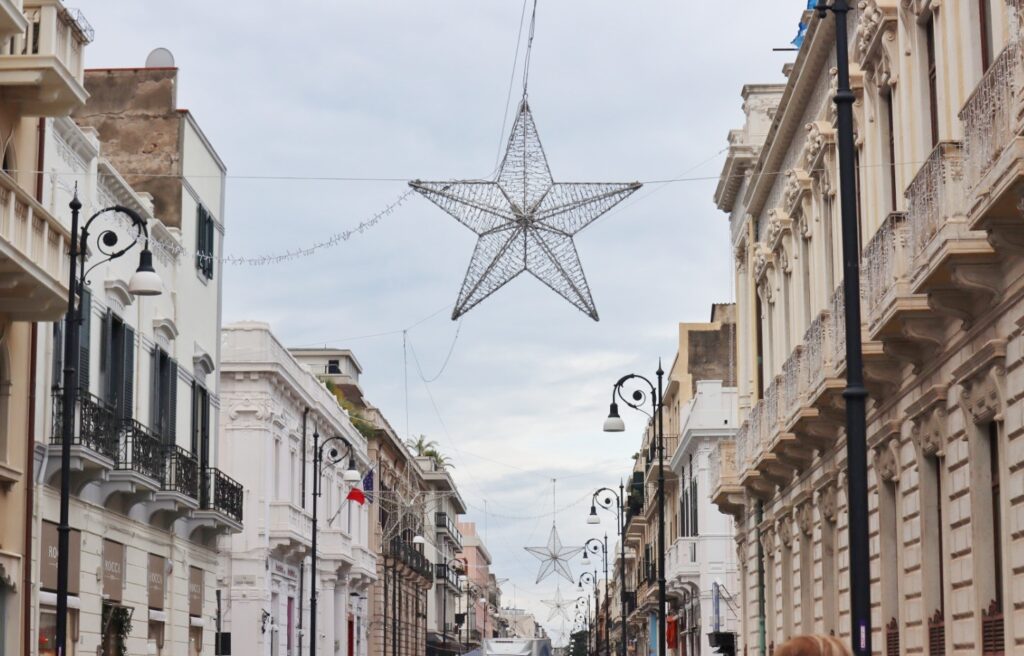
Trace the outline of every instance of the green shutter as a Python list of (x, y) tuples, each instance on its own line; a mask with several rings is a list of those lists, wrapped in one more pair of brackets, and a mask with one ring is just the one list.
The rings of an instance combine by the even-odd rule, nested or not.
[(168, 412), (166, 421), (167, 429), (165, 437), (167, 443), (172, 445), (176, 444), (176, 416), (177, 412), (178, 364), (172, 359), (170, 359), (168, 368), (169, 372), (167, 383), (168, 390), (166, 394)]
[(161, 381), (160, 378), (160, 348), (154, 347), (150, 354), (150, 395), (149, 406), (150, 410), (149, 421), (150, 427), (159, 432), (161, 427), (160, 424), (160, 409), (159, 405)]
[(108, 404), (114, 404), (116, 400), (115, 392), (117, 388), (113, 368), (113, 313), (108, 309), (102, 323), (101, 330), (101, 343), (100, 366), (102, 397)]
[(207, 251), (209, 258), (207, 261), (207, 274), (208, 278), (212, 279), (214, 274), (214, 262), (213, 258), (215, 251), (215, 224), (211, 214), (207, 213), (206, 218), (207, 222), (206, 226), (207, 230)]
[(134, 394), (134, 379), (135, 331), (125, 323), (122, 334), (123, 338), (122, 346), (123, 355), (121, 375), (122, 397), (122, 417), (129, 419), (133, 418)]
[(79, 337), (79, 359), (77, 375), (79, 389), (88, 395), (90, 387), (90, 363), (91, 319), (91, 292), (86, 288), (82, 288), (80, 292), (80, 300), (79, 311), (81, 319)]
[(194, 456), (198, 454), (199, 446), (199, 437), (200, 423), (198, 395), (198, 383), (193, 379), (191, 393), (191, 416), (192, 414), (190, 449)]

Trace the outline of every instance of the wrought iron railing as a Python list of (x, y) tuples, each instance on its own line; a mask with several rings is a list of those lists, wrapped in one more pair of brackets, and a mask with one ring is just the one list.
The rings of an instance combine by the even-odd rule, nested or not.
[(864, 272), (862, 290), (867, 318), (876, 320), (887, 295), (899, 281), (905, 279), (908, 273), (909, 263), (904, 252), (904, 245), (906, 238), (905, 229), (908, 216), (904, 213), (892, 213), (885, 220), (864, 249), (862, 268)]
[(208, 467), (203, 470), (200, 504), (203, 509), (218, 511), (240, 522), (242, 521), (243, 489), (239, 483), (222, 472), (218, 469)]
[(458, 574), (448, 565), (444, 563), (438, 563), (434, 565), (434, 572), (435, 580), (445, 582), (454, 588), (458, 588)]
[(937, 609), (934, 615), (928, 621), (928, 652), (930, 656), (945, 656), (946, 652), (945, 643), (945, 626), (943, 613), (941, 609)]
[(169, 448), (166, 452), (166, 463), (162, 483), (162, 489), (181, 493), (193, 499), (198, 499), (199, 485), (199, 468), (197, 459), (188, 451), (176, 445)]
[(456, 524), (447, 512), (435, 512), (435, 526), (446, 530), (450, 535), (457, 546), (458, 546), (460, 551), (462, 547), (462, 535)]
[(846, 356), (846, 331), (845, 326), (846, 318), (844, 290), (841, 283), (834, 292), (831, 299), (828, 329), (831, 347), (830, 360), (833, 370), (831, 375), (837, 375), (839, 371), (845, 368)]
[(974, 189), (988, 172), (1016, 135), (1017, 97), (1024, 84), (1024, 62), (1021, 42), (1015, 37), (996, 58), (959, 113), (964, 131), (964, 181), (966, 190)]
[(125, 419), (123, 425), (122, 433), (123, 437), (120, 442), (120, 454), (116, 465), (117, 469), (137, 472), (158, 481), (162, 481), (165, 464), (165, 445), (143, 425), (134, 419)]
[[(121, 430), (121, 420), (117, 415), (115, 410), (99, 398), (79, 390), (77, 397), (78, 410), (73, 429), (72, 445), (85, 447), (108, 457), (116, 463), (119, 456), (119, 437)], [(62, 444), (63, 420), (63, 394), (61, 389), (56, 389), (53, 394), (53, 422), (51, 438), (51, 444)]]
[(781, 420), (786, 425), (800, 407), (802, 390), (800, 383), (800, 377), (803, 354), (803, 347), (799, 344), (792, 352), (783, 366), (782, 383), (782, 407)]
[(428, 559), (410, 544), (399, 538), (395, 538), (390, 541), (389, 555), (403, 563), (425, 578), (432, 579), (433, 575), (433, 565)]

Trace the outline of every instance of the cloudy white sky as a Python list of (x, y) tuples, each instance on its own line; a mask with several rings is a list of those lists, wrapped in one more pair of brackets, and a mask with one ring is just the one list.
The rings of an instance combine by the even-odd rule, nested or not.
[[(681, 177), (705, 179), (647, 187), (578, 235), (576, 243), (602, 320), (596, 324), (530, 277), (521, 277), (471, 311), (459, 326), (448, 319), (476, 239), (473, 234), (426, 200), (414, 196), (380, 224), (336, 248), (291, 263), (265, 268), (229, 268), (224, 272), (225, 320), (267, 320), (285, 344), (348, 346), (364, 364), (363, 388), (399, 431), (435, 438), (455, 464), (454, 474), (494, 557), (494, 572), (506, 582), (503, 599), (548, 617), (539, 601), (553, 596), (555, 579), (534, 585), (538, 562), (522, 548), (545, 543), (552, 519), (551, 478), (558, 478), (558, 523), (564, 542), (575, 545), (600, 534), (584, 523), (589, 491), (616, 484), (630, 469), (642, 418), (626, 416), (629, 432), (611, 436), (600, 432), (612, 382), (626, 372), (652, 373), (660, 356), (670, 364), (676, 349), (677, 322), (708, 320), (711, 302), (732, 301), (726, 219), (711, 202), (728, 130), (741, 124), (739, 89), (744, 82), (781, 82), (781, 67), (794, 54), (771, 52), (793, 38), (803, 0), (640, 0), (539, 0), (529, 99), (554, 177), (559, 181), (642, 181)], [(305, 246), (367, 218), (405, 191), (405, 183), (316, 180), (341, 177), (412, 179), (482, 178), (494, 171), (518, 97), (519, 76), (506, 106), (523, 5), (522, 0), (250, 0), (245, 2), (79, 0), (97, 34), (86, 56), (88, 67), (141, 67), (150, 49), (167, 46), (180, 66), (179, 106), (191, 109), (229, 168), (226, 252), (249, 255)], [(427, 387), (415, 367), (414, 351), (428, 380), (439, 372), (458, 330), (458, 337), (444, 373)], [(401, 329), (408, 330), (408, 416)]]

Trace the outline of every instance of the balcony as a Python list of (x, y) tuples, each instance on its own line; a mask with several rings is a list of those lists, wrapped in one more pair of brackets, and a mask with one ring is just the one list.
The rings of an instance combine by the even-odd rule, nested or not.
[(166, 450), (165, 445), (143, 425), (133, 419), (121, 419), (119, 423), (119, 451), (114, 470), (108, 474), (107, 481), (101, 488), (102, 494), (102, 504), (106, 507), (114, 507), (115, 502), (120, 511), (126, 514), (136, 504), (142, 501), (151, 501), (154, 497), (154, 493), (161, 488), (165, 464)]
[(66, 115), (86, 102), (88, 95), (83, 84), (84, 75), (83, 58), (85, 46), (93, 39), (93, 29), (79, 12), (67, 9), (57, 0), (26, 0), (24, 10), (25, 28), (9, 38), (0, 47), (0, 92), (4, 101), (17, 106), (21, 114), (33, 116), (57, 116)]
[(244, 495), (242, 485), (216, 468), (207, 467), (201, 470), (199, 493), (199, 508), (192, 512), (190, 520), (190, 533), (201, 531), (211, 534), (236, 533), (242, 531), (242, 518)]
[(736, 442), (732, 440), (719, 440), (713, 449), (709, 459), (709, 479), (712, 490), (711, 499), (722, 512), (736, 516), (742, 514), (745, 508), (745, 501), (742, 488), (739, 484), (737, 473), (737, 461)]
[[(70, 469), (72, 492), (76, 494), (85, 484), (95, 481), (106, 481), (109, 473), (116, 466), (120, 445), (119, 435), (121, 421), (113, 409), (100, 399), (90, 394), (79, 391), (72, 433)], [(62, 392), (58, 389), (53, 394), (53, 422), (47, 470), (44, 476), (52, 483), (60, 471), (62, 437), (63, 403)]]
[(351, 537), (339, 528), (332, 527), (328, 524), (321, 522), (318, 534), (318, 550), (320, 559), (336, 561), (340, 564), (351, 564), (353, 560)]
[(271, 549), (285, 559), (293, 557), (304, 557), (311, 547), (312, 529), (312, 518), (308, 511), (290, 502), (282, 501), (275, 501), (270, 503), (267, 530)]
[[(906, 194), (908, 202), (907, 222), (910, 229), (910, 253), (913, 260), (912, 293), (928, 295), (931, 308), (969, 324), (973, 316), (989, 307), (990, 302), (999, 292), (998, 264), (995, 253), (984, 232), (968, 229), (966, 211), (967, 196), (963, 180), (964, 170), (963, 151), (959, 142), (940, 142), (908, 186)], [(916, 341), (932, 348), (942, 347), (944, 337), (933, 321), (914, 327)]]
[(352, 549), (354, 562), (353, 569), (353, 574), (360, 576), (367, 581), (375, 581), (377, 578), (377, 558), (369, 549), (361, 545), (353, 545)]
[(448, 585), (454, 591), (459, 592), (460, 590), (458, 583), (458, 574), (444, 563), (438, 563), (434, 565), (435, 573), (435, 582)]
[(696, 583), (701, 573), (702, 544), (698, 537), (679, 537), (668, 549), (666, 555), (666, 577), (669, 587), (681, 590), (690, 582)]
[[(67, 306), (67, 268), (70, 232), (6, 173), (0, 172), (0, 277), (4, 278), (0, 290), (0, 314), (5, 314), (14, 321), (53, 321), (63, 316)], [(0, 67), (4, 59), (0, 55)]]
[(17, 4), (12, 0), (0, 0), (0, 39), (7, 39), (24, 33), (28, 26), (27, 19)]
[(424, 578), (429, 582), (433, 580), (433, 567), (429, 560), (412, 545), (398, 538), (391, 540), (386, 556), (387, 555), (394, 559), (396, 564), (401, 564), (411, 572)]
[(1024, 228), (1021, 224), (1019, 206), (1020, 196), (1018, 186), (1024, 175), (1024, 139), (1021, 135), (1024, 108), (1024, 44), (1015, 39), (998, 55), (959, 113), (964, 130), (963, 153), (964, 185), (969, 192), (966, 208), (970, 230), (989, 230), (989, 238), (998, 250), (1020, 254), (1024, 249)]
[(171, 445), (164, 452), (165, 462), (163, 466), (160, 489), (154, 494), (153, 499), (147, 506), (150, 523), (159, 523), (168, 528), (178, 519), (190, 515), (192, 511), (198, 508), (199, 484), (199, 466), (195, 456), (188, 451), (176, 445)]
[(463, 546), (462, 535), (457, 526), (447, 512), (435, 512), (435, 527), (438, 533), (446, 535), (451, 541), (455, 548), (455, 551), (461, 551)]

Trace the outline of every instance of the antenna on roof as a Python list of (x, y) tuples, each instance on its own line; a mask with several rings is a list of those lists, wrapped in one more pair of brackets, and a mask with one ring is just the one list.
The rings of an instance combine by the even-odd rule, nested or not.
[(145, 68), (171, 68), (175, 67), (175, 62), (172, 52), (166, 48), (158, 47), (151, 51), (147, 57), (145, 63)]

